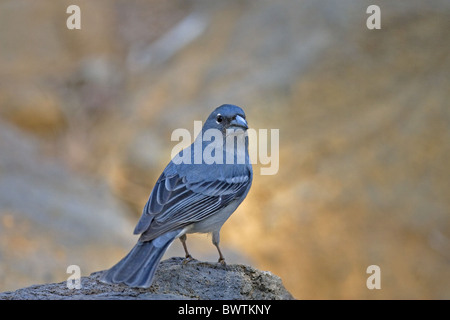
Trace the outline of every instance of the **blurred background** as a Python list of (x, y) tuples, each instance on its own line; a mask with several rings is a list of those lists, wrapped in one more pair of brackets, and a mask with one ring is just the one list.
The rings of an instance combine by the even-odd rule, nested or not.
[[(261, 175), (256, 164), (253, 186), (246, 200), (222, 229), (221, 245), (229, 263), (246, 263), (279, 275), (290, 292), (299, 299), (450, 299), (450, 36), (450, 2), (445, 0), (376, 1), (348, 0), (219, 1), (197, 0), (143, 1), (135, 0), (60, 1), (0, 0), (0, 292), (40, 283), (65, 281), (67, 265), (79, 264), (83, 275), (110, 267), (128, 252), (138, 237), (131, 234), (156, 180), (170, 159), (170, 152), (177, 143), (169, 140), (175, 128), (193, 129), (193, 120), (204, 120), (214, 108), (226, 102), (244, 107), (251, 128), (280, 129), (280, 166), (277, 175)], [(188, 236), (188, 243), (195, 258), (216, 262), (217, 252), (207, 236)], [(71, 3), (81, 6), (81, 30), (66, 29), (67, 8)], [(381, 7), (381, 30), (368, 30), (366, 8), (373, 3)], [(366, 268), (375, 264), (381, 268), (381, 290), (368, 290)], [(165, 256), (184, 254), (177, 240)]]

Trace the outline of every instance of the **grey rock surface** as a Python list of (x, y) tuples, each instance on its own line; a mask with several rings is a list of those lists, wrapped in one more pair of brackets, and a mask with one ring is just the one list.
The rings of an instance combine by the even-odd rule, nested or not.
[(89, 277), (81, 277), (81, 289), (68, 289), (66, 281), (57, 283), (35, 285), (9, 292), (0, 293), (0, 300), (117, 300), (125, 300), (132, 299), (145, 300), (149, 299), (156, 300), (176, 299), (181, 300), (188, 299), (211, 300), (233, 300), (237, 299), (244, 300), (254, 299), (263, 300), (270, 300), (293, 299), (292, 295), (286, 290), (280, 278), (270, 272), (258, 270), (250, 266), (236, 264), (225, 267), (217, 263), (202, 262), (197, 260), (193, 260), (183, 265), (183, 258), (171, 258), (161, 262), (157, 270), (154, 282), (149, 289), (133, 288), (123, 285), (108, 285), (99, 281), (102, 271), (92, 273)]

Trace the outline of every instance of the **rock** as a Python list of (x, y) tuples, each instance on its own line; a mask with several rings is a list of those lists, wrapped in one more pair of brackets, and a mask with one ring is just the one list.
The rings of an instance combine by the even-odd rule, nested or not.
[(182, 263), (184, 259), (177, 257), (162, 261), (156, 272), (154, 283), (149, 289), (133, 288), (123, 285), (108, 285), (99, 281), (102, 271), (93, 273), (89, 276), (81, 278), (81, 289), (67, 289), (67, 281), (40, 285), (35, 285), (10, 292), (0, 293), (0, 300), (54, 300), (58, 299), (71, 300), (126, 300), (130, 299), (147, 300), (188, 299), (211, 300), (233, 300), (237, 299), (244, 300), (248, 299), (269, 300), (293, 299), (292, 295), (286, 290), (280, 278), (268, 271), (261, 271), (246, 265), (235, 264), (224, 267), (216, 263), (202, 262), (197, 260), (193, 260), (186, 264)]

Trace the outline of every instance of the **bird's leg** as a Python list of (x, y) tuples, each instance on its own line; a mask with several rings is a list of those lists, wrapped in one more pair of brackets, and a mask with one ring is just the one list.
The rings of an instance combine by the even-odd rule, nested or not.
[(219, 257), (218, 261), (221, 265), (226, 266), (225, 258), (223, 256), (220, 249), (218, 244), (216, 245), (215, 245), (219, 253)]
[(193, 258), (188, 251), (187, 247), (186, 242), (187, 237), (185, 233), (184, 235), (180, 236), (179, 238), (182, 243), (185, 253), (185, 259), (183, 260), (183, 264), (187, 264), (189, 261), (193, 260)]
[(215, 245), (217, 249), (219, 254), (219, 258), (218, 261), (221, 265), (226, 266), (225, 258), (224, 257), (221, 251), (219, 246), (220, 238), (220, 230), (217, 230), (212, 232), (212, 241), (214, 245)]

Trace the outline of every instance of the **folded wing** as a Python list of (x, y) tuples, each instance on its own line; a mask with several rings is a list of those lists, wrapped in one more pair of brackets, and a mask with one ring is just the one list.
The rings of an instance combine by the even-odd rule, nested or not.
[(142, 216), (135, 229), (134, 234), (141, 234), (140, 241), (149, 241), (167, 232), (185, 227), (190, 224), (204, 220), (232, 202), (234, 200), (241, 197), (247, 190), (251, 182), (251, 172), (248, 170), (241, 170), (228, 176), (211, 177), (207, 179), (199, 181), (189, 181), (189, 178), (171, 170), (165, 170), (159, 178), (154, 187), (147, 203), (144, 208)]

